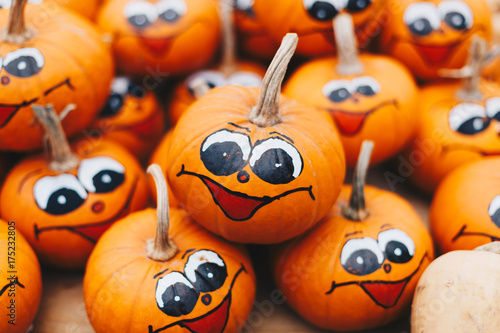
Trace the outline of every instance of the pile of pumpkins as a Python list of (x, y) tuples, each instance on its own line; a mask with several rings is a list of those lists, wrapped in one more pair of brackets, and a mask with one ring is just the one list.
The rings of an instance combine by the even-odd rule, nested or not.
[[(96, 332), (242, 332), (254, 302), (257, 281), (245, 244), (266, 244), (269, 248), (274, 281), (291, 307), (313, 326), (336, 331), (360, 331), (382, 326), (403, 317), (412, 306), (412, 329), (416, 332), (494, 332), (500, 325), (498, 298), (500, 294), (500, 155), (500, 113), (500, 47), (493, 45), (493, 13), (500, 1), (472, 0), (293, 0), (0, 0), (0, 86), (0, 219), (0, 305), (3, 310), (15, 303), (14, 319), (0, 321), (1, 332), (27, 332), (39, 307), (42, 287), (40, 265), (85, 271), (83, 294), (89, 320)], [(389, 186), (409, 182), (425, 195), (433, 196), (430, 212), (430, 231), (408, 201), (393, 192), (364, 184), (369, 167), (386, 162)], [(352, 184), (344, 178), (352, 172)]]

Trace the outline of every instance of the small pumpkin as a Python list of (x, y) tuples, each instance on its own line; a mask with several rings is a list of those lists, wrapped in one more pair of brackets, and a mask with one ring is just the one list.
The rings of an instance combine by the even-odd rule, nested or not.
[(95, 18), (98, 9), (102, 1), (103, 0), (88, 0), (84, 1), (78, 0), (66, 0), (62, 1), (58, 0), (43, 0), (49, 2), (54, 1), (58, 1), (58, 3), (70, 9), (91, 20)]
[(119, 70), (125, 73), (156, 79), (163, 80), (166, 75), (187, 73), (203, 67), (209, 63), (216, 51), (219, 39), (220, 29), (219, 18), (215, 1), (211, 0), (112, 0), (104, 3), (100, 9), (96, 20), (99, 27), (112, 38), (112, 45)]
[(451, 171), (461, 165), (482, 159), (488, 156), (500, 155), (500, 85), (481, 79), (480, 71), (488, 57), (486, 42), (480, 39), (475, 39), (471, 45), (469, 64), (461, 70), (445, 74), (463, 78), (461, 82), (434, 83), (425, 87), (421, 90), (419, 107), (420, 111), (415, 139), (411, 143), (404, 159), (410, 166), (404, 166), (404, 176), (409, 178), (417, 187), (428, 193), (433, 193), (441, 180)]
[(426, 332), (430, 333), (445, 332), (497, 332), (500, 325), (500, 304), (498, 300), (500, 293), (500, 286), (498, 282), (498, 277), (500, 273), (500, 241), (484, 245), (472, 251), (463, 250), (446, 253), (432, 262), (421, 277), (416, 290), (412, 306), (411, 319), (411, 332)]
[[(44, 107), (33, 106), (37, 119), (46, 128), (52, 156), (49, 161), (44, 154), (30, 155), (14, 167), (8, 175), (0, 193), (0, 210), (2, 218), (16, 221), (18, 230), (24, 234), (38, 255), (41, 261), (55, 266), (67, 268), (83, 268), (98, 238), (107, 229), (117, 220), (131, 212), (144, 208), (148, 202), (147, 180), (141, 166), (133, 155), (116, 143), (104, 141), (94, 143), (87, 140), (77, 141), (71, 146), (67, 143), (58, 118), (51, 106)], [(12, 200), (17, 201), (16, 205), (12, 205)]]
[(215, 87), (191, 106), (180, 119), (173, 132), (168, 156), (166, 173), (174, 195), (196, 221), (209, 230), (232, 241), (252, 243), (275, 243), (297, 236), (317, 223), (328, 211), (336, 199), (345, 175), (345, 157), (338, 135), (329, 116), (280, 95), (280, 87), (297, 42), (297, 34), (288, 34), (268, 69), (261, 88), (248, 88), (236, 86)]
[(176, 332), (239, 332), (245, 323), (253, 305), (255, 293), (255, 277), (250, 260), (242, 248), (236, 247), (207, 232), (189, 219), (185, 212), (169, 207), (165, 179), (159, 165), (151, 165), (148, 169), (155, 179), (158, 189), (158, 209), (147, 209), (130, 215), (113, 226), (99, 241), (88, 262), (83, 283), (84, 299), (88, 316), (92, 325), (97, 333), (104, 332), (108, 333), (129, 331), (157, 333), (166, 330)]
[(455, 1), (443, 0), (422, 1), (418, 0), (389, 0), (390, 18), (388, 19), (381, 35), (381, 48), (384, 53), (388, 54), (404, 63), (418, 79), (433, 80), (441, 78), (439, 70), (443, 68), (462, 68), (466, 63), (469, 49), (473, 36), (477, 36), (487, 40), (492, 38), (491, 13), (485, 0), (459, 0)]
[(114, 71), (112, 55), (110, 50), (102, 41), (100, 36), (92, 25), (86, 20), (62, 8), (57, 7), (57, 11), (50, 19), (44, 20), (42, 13), (54, 11), (49, 4), (26, 4), (28, 0), (15, 0), (10, 10), (0, 10), (0, 28), (5, 29), (0, 46), (0, 57), (2, 61), (0, 80), (2, 87), (0, 95), (0, 150), (9, 150), (24, 151), (41, 147), (43, 132), (41, 128), (33, 125), (34, 121), (30, 106), (34, 104), (53, 104), (56, 110), (62, 110), (66, 105), (73, 103), (77, 105), (77, 110), (69, 114), (63, 121), (63, 128), (69, 136), (89, 126), (100, 109), (104, 105)]
[(143, 86), (124, 76), (119, 76), (114, 78), (111, 85), (111, 92), (105, 105), (92, 125), (90, 129), (84, 131), (85, 136), (109, 139), (119, 143), (126, 148), (140, 160), (146, 160), (158, 141), (162, 137), (164, 128), (164, 117), (163, 112), (155, 95), (152, 90), (148, 90)]
[(340, 198), (326, 217), (314, 228), (304, 235), (281, 245), (275, 249), (273, 263), (275, 280), (290, 306), (309, 322), (324, 329), (339, 331), (363, 331), (386, 324), (397, 319), (409, 309), (414, 291), (419, 278), (433, 258), (433, 247), (430, 235), (419, 216), (408, 202), (394, 193), (369, 186), (365, 188), (364, 184), (372, 147), (372, 142), (365, 142), (363, 146), (352, 186), (347, 185), (342, 188)]
[(16, 221), (8, 221), (0, 220), (0, 250), (3, 254), (0, 259), (0, 306), (4, 312), (0, 324), (0, 331), (12, 333), (23, 333), (27, 332), (35, 317), (38, 310), (42, 292), (42, 284), (40, 266), (37, 257), (27, 241), (23, 236), (16, 228), (17, 224)]
[(356, 31), (357, 39), (362, 47), (367, 46), (370, 40), (378, 34), (381, 24), (385, 24), (384, 17), (387, 0), (365, 1), (351, 0), (347, 1), (327, 0), (277, 0), (273, 1), (265, 0), (254, 0), (253, 10), (271, 37), (276, 41), (280, 41), (283, 35), (289, 32), (297, 33), (300, 40), (297, 50), (297, 54), (308, 56), (330, 55), (335, 49), (335, 41), (332, 32), (333, 27), (332, 20), (340, 13), (348, 13), (352, 15)]
[(347, 166), (354, 167), (363, 141), (370, 140), (376, 143), (371, 161), (375, 164), (387, 159), (403, 149), (413, 136), (416, 124), (418, 89), (410, 72), (398, 62), (386, 56), (370, 54), (359, 55), (351, 17), (347, 14), (340, 14), (334, 19), (335, 31), (338, 53), (338, 57), (328, 57), (310, 61), (301, 66), (291, 76), (283, 90), (284, 94), (303, 103), (329, 113), (337, 125), (346, 155)]
[(471, 250), (483, 244), (495, 241), (500, 241), (500, 191), (498, 185), (500, 181), (500, 157), (490, 157), (459, 167), (446, 176), (436, 190), (430, 210), (430, 223), (432, 232), (437, 244), (442, 252), (447, 252), (455, 250)]

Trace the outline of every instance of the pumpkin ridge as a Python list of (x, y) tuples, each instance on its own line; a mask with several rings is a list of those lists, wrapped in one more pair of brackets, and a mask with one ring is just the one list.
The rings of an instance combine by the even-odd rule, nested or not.
[[(138, 300), (141, 293), (142, 288), (147, 284), (143, 282), (150, 276), (149, 273), (154, 265), (152, 264), (150, 264), (148, 269), (147, 269), (143, 278), (139, 284), (139, 288), (137, 291), (135, 299), (132, 306), (131, 313), (133, 314), (135, 309), (137, 305)], [(133, 322), (134, 321), (130, 320), (129, 323), (128, 331), (131, 333), (135, 333), (132, 330), (132, 326)], [(133, 281), (136, 282), (138, 281)]]

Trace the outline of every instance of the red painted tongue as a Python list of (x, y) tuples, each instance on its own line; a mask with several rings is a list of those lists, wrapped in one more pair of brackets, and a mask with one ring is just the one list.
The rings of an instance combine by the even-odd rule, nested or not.
[(396, 283), (390, 283), (386, 282), (382, 283), (368, 282), (362, 283), (362, 288), (380, 305), (386, 308), (394, 306), (398, 300), (404, 289), (407, 283), (407, 281)]
[(360, 131), (367, 116), (367, 113), (348, 113), (350, 112), (332, 110), (331, 113), (338, 127), (342, 134), (349, 136), (355, 135)]
[(3, 126), (4, 124), (9, 118), (17, 109), (17, 106), (0, 106), (0, 126)]
[(229, 297), (226, 297), (222, 304), (213, 312), (207, 315), (202, 318), (195, 321), (187, 322), (183, 322), (182, 325), (188, 328), (191, 332), (216, 333), (221, 333), (225, 327), (227, 320), (229, 309)]
[(257, 207), (263, 203), (263, 200), (254, 199), (250, 198), (245, 198), (240, 195), (231, 194), (219, 185), (212, 181), (207, 179), (203, 179), (203, 181), (210, 190), (214, 197), (216, 202), (230, 219), (239, 221), (246, 220), (251, 217)]
[(76, 231), (81, 234), (82, 234), (95, 241), (97, 241), (102, 234), (108, 229), (109, 229), (113, 222), (110, 222), (102, 225), (92, 226), (88, 226), (76, 228), (72, 228)]
[(423, 56), (423, 57), (427, 59), (427, 62), (440, 63), (444, 61), (450, 53), (452, 49), (453, 48), (448, 46), (444, 47), (427, 46), (421, 45), (417, 45), (416, 47)]
[(158, 55), (162, 55), (167, 49), (170, 45), (170, 40), (169, 38), (161, 39), (150, 39), (142, 37), (141, 40), (142, 44), (148, 48), (151, 52)]

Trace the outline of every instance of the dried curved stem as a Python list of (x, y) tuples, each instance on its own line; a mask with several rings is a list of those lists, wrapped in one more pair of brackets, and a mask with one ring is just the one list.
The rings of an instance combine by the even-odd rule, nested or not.
[(237, 71), (236, 56), (236, 44), (235, 29), (234, 25), (233, 20), (234, 5), (228, 0), (219, 0), (219, 7), (222, 29), (222, 41), (223, 39), (222, 47), (223, 53), (222, 58), (222, 62), (220, 68), (224, 75), (229, 76)]
[(352, 18), (349, 14), (340, 14), (335, 18), (333, 23), (338, 57), (338, 63), (336, 68), (338, 75), (356, 75), (360, 74), (365, 70), (359, 58), (359, 51), (357, 41), (355, 34), (355, 30)]
[(281, 45), (267, 70), (264, 78), (262, 84), (257, 105), (250, 111), (249, 120), (254, 124), (261, 127), (267, 127), (272, 126), (281, 122), (279, 110), (279, 101), (281, 90), (281, 85), (284, 79), (288, 65), (296, 49), (298, 41), (298, 36), (294, 33), (288, 33), (283, 39)]
[(6, 28), (3, 33), (2, 40), (4, 42), (15, 44), (22, 44), (28, 41), (33, 38), (35, 34), (33, 30), (26, 26), (24, 13), (26, 5), (28, 0), (13, 0), (11, 5), (9, 19), (8, 24)]
[(152, 164), (147, 168), (147, 173), (151, 175), (156, 183), (157, 193), (157, 225), (156, 234), (154, 239), (149, 239), (146, 246), (147, 256), (151, 259), (157, 261), (167, 261), (174, 257), (178, 250), (178, 248), (173, 241), (168, 235), (169, 227), (169, 209), (167, 185), (166, 180), (161, 168), (158, 164)]

